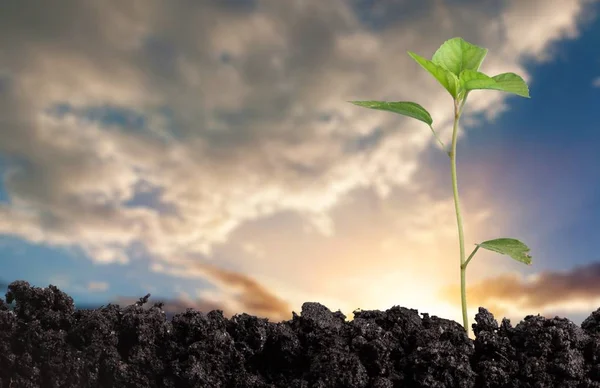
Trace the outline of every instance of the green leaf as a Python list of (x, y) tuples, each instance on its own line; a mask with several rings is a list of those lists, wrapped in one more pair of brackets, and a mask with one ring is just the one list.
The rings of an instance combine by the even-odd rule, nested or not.
[(515, 260), (530, 265), (532, 257), (527, 253), (531, 250), (526, 245), (517, 239), (507, 238), (498, 238), (500, 239), (489, 240), (476, 245), (482, 248), (502, 254), (508, 255)]
[(432, 118), (428, 111), (419, 104), (412, 102), (404, 102), (406, 101), (398, 102), (372, 101), (349, 101), (350, 103), (367, 108), (392, 112), (411, 117), (421, 121), (431, 126), (433, 122)]
[(528, 86), (521, 77), (513, 73), (504, 73), (491, 77), (488, 76), (480, 72), (471, 70), (464, 70), (460, 75), (460, 84), (465, 90), (486, 89), (491, 89), (498, 90), (515, 94), (525, 97), (530, 98)]
[(514, 73), (503, 73), (492, 77), (496, 82), (502, 86), (500, 90), (516, 94), (523, 97), (530, 98), (529, 89), (523, 78), (518, 75)]
[(436, 78), (445, 89), (451, 94), (455, 99), (460, 91), (460, 85), (458, 77), (453, 73), (447, 69), (435, 63), (412, 52), (408, 51), (408, 53), (415, 61)]
[(470, 70), (477, 71), (484, 59), (488, 51), (487, 49), (477, 46), (466, 41), (459, 37), (456, 37), (444, 42), (434, 54), (431, 60), (436, 64), (450, 71), (458, 77), (464, 70)]

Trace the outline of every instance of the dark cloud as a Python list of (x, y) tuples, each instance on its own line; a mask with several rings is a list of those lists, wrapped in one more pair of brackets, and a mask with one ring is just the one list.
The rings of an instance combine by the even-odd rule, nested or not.
[[(475, 284), (470, 284), (467, 280), (467, 297), (469, 306), (482, 306), (499, 315), (505, 315), (509, 312), (503, 305), (509, 305), (521, 311), (539, 311), (552, 308), (556, 309), (555, 305), (562, 305), (566, 306), (572, 303), (585, 302), (600, 299), (600, 262), (594, 262), (590, 264), (577, 267), (569, 271), (561, 272), (547, 271), (539, 273), (533, 280), (527, 281), (516, 274), (507, 274), (487, 279)], [(460, 285), (455, 285), (444, 288), (439, 294), (442, 299), (454, 304), (460, 304)]]
[(290, 306), (273, 292), (269, 290), (257, 281), (251, 276), (223, 269), (207, 264), (199, 264), (200, 269), (207, 272), (211, 281), (221, 282), (225, 288), (240, 289), (239, 295), (233, 298), (242, 305), (242, 311), (247, 312), (252, 312), (256, 315), (267, 316), (281, 318), (291, 315)]
[[(233, 301), (236, 305), (235, 310), (228, 306), (201, 298), (187, 298), (172, 299), (150, 298), (151, 303), (164, 302), (163, 310), (169, 314), (174, 314), (183, 312), (189, 308), (206, 313), (213, 310), (222, 310), (227, 318), (236, 314), (245, 313), (261, 317), (268, 318), (272, 321), (278, 322), (291, 318), (292, 308), (289, 304), (277, 296), (275, 292), (268, 289), (250, 276), (236, 272), (219, 268), (212, 265), (198, 263), (195, 268), (206, 274), (208, 280), (218, 285), (227, 295), (227, 301)], [(113, 303), (121, 305), (129, 305), (136, 302), (138, 298), (130, 297), (119, 297)]]

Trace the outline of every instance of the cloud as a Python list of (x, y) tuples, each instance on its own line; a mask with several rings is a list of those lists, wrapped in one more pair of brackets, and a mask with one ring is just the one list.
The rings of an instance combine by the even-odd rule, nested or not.
[[(560, 272), (554, 271), (545, 271), (527, 278), (514, 274), (503, 274), (495, 277), (491, 277), (475, 283), (467, 284), (468, 303), (473, 306), (482, 306), (493, 312), (497, 316), (538, 313), (543, 311), (568, 310), (576, 310), (592, 311), (600, 307), (600, 262), (595, 262), (588, 265), (579, 266), (567, 271)], [(440, 290), (439, 296), (450, 303), (459, 304), (460, 290), (460, 285), (453, 285)]]
[(593, 86), (596, 87), (600, 87), (600, 77), (599, 77), (595, 79), (594, 79), (592, 83)]
[(208, 306), (220, 308), (230, 315), (236, 312), (246, 312), (280, 321), (287, 318), (291, 313), (290, 306), (273, 292), (262, 285), (250, 275), (246, 275), (233, 271), (226, 270), (213, 265), (202, 263), (195, 263), (188, 266), (183, 270), (172, 268), (166, 268), (159, 264), (153, 264), (152, 269), (157, 272), (167, 273), (174, 276), (186, 278), (193, 277), (204, 277), (210, 280), (219, 290), (218, 300), (209, 300), (216, 296), (207, 291), (200, 291), (196, 298), (189, 297), (183, 291), (179, 301), (165, 301), (168, 307), (172, 305), (181, 307), (182, 303), (189, 307), (196, 306), (200, 310), (206, 309)]
[[(170, 313), (184, 312), (186, 308), (192, 308), (205, 312), (218, 309), (223, 310), (225, 316), (230, 317), (237, 313), (243, 312), (268, 318), (274, 321), (281, 321), (291, 318), (291, 308), (288, 303), (281, 299), (272, 291), (263, 286), (251, 276), (220, 268), (216, 266), (203, 263), (198, 263), (185, 269), (186, 272), (165, 268), (158, 264), (153, 264), (153, 269), (157, 272), (161, 272), (182, 278), (198, 276), (208, 277), (219, 292), (217, 293), (206, 290), (197, 290), (195, 296), (180, 290), (178, 298), (172, 299), (160, 299), (165, 305), (162, 309)], [(132, 298), (119, 297), (116, 302), (120, 304), (131, 303)]]
[[(140, 239), (156, 257), (197, 252), (208, 254), (213, 244), (225, 241), (228, 235), (243, 222), (287, 210), (300, 211), (324, 233), (333, 233), (326, 213), (347, 191), (373, 183), (384, 193), (390, 184), (406, 183), (415, 168), (414, 163), (392, 155), (413, 155), (428, 142), (427, 134), (387, 133), (386, 140), (367, 155), (345, 152), (343, 143), (354, 142), (356, 131), (368, 132), (370, 127), (399, 121), (392, 116), (364, 116), (342, 101), (361, 83), (356, 71), (364, 66), (357, 62), (354, 68), (346, 64), (352, 52), (344, 31), (359, 27), (342, 2), (325, 6), (312, 3), (294, 13), (273, 3), (262, 13), (239, 13), (208, 4), (182, 9), (156, 4), (140, 13), (134, 5), (125, 8), (85, 6), (78, 15), (88, 22), (74, 25), (64, 22), (60, 12), (37, 16), (47, 21), (37, 30), (10, 30), (15, 22), (5, 24), (6, 35), (19, 35), (8, 47), (14, 58), (22, 58), (24, 63), (7, 63), (16, 86), (5, 96), (8, 121), (3, 130), (2, 152), (12, 157), (12, 166), (4, 181), (13, 202), (0, 208), (4, 221), (0, 230), (34, 242), (58, 245), (79, 244), (94, 261), (127, 263), (124, 248)], [(90, 119), (86, 111), (103, 107), (113, 112), (124, 109), (144, 116), (149, 124), (142, 133)], [(174, 210), (169, 215), (159, 214), (153, 209), (123, 205), (135, 198), (139, 182), (163, 191), (157, 200)], [(115, 41), (112, 23), (132, 23), (128, 43)], [(215, 54), (226, 53), (232, 58), (232, 66), (222, 65)], [(385, 79), (373, 80), (372, 93), (384, 91)], [(217, 18), (237, 28), (223, 30), (211, 21)], [(293, 17), (305, 21), (292, 29), (284, 21)], [(56, 42), (47, 38), (50, 28), (56, 28)], [(312, 17), (315, 7), (328, 21)], [(330, 121), (320, 120), (325, 112), (332, 112)], [(21, 11), (15, 6), (13, 16), (18, 19)], [(193, 80), (203, 79), (202, 88)], [(56, 115), (56, 104), (64, 108)]]
[(93, 292), (104, 291), (108, 290), (109, 286), (110, 285), (106, 282), (89, 282), (86, 287), (88, 291)]
[[(6, 6), (0, 16), (1, 69), (0, 106), (0, 153), (11, 162), (3, 180), (11, 203), (0, 203), (0, 232), (37, 244), (80, 247), (94, 262), (129, 264), (128, 247), (142, 243), (152, 269), (180, 277), (190, 274), (218, 286), (232, 306), (278, 316), (297, 300), (311, 294), (322, 299), (330, 291), (345, 299), (351, 282), (370, 265), (374, 274), (391, 274), (389, 267), (407, 256), (405, 272), (424, 277), (452, 245), (454, 224), (450, 194), (438, 198), (421, 193), (429, 166), (423, 165), (422, 154), (434, 143), (430, 131), (414, 120), (352, 106), (345, 101), (359, 99), (410, 100), (423, 103), (435, 119), (434, 126), (446, 142), (450, 135), (451, 103), (446, 92), (405, 53), (409, 49), (429, 57), (445, 39), (456, 35), (491, 49), (481, 71), (491, 74), (512, 71), (531, 78), (520, 62), (525, 53), (544, 59), (551, 41), (574, 37), (584, 1), (564, 0), (550, 7), (546, 1), (510, 2), (500, 10), (485, 2), (461, 3), (451, 7), (440, 1), (425, 2), (429, 9), (375, 31), (362, 21), (346, 0), (283, 2), (276, 0), (258, 1), (256, 7), (236, 6), (230, 2), (169, 3), (154, 1), (67, 2), (61, 7), (39, 7), (31, 1), (23, 0)], [(485, 93), (470, 101), (466, 115), (483, 111), (491, 119), (506, 109), (503, 93)], [(266, 254), (243, 256), (246, 261), (234, 258), (234, 236), (242, 236)], [(480, 216), (494, 211), (492, 204), (481, 201), (469, 211), (475, 233), (486, 234), (495, 227), (475, 228)], [(368, 206), (389, 206), (409, 229), (404, 229), (382, 211), (366, 225)], [(280, 222), (277, 242), (272, 229), (259, 243), (260, 223)], [(397, 251), (363, 258), (384, 240)], [(315, 230), (321, 234), (308, 236), (321, 245), (307, 252), (306, 235)], [(208, 263), (218, 249), (231, 251), (220, 255), (219, 267)], [(483, 194), (477, 188), (463, 188), (465, 198)], [(374, 199), (360, 190), (373, 189), (380, 196)], [(244, 290), (242, 295), (228, 292), (234, 286)], [(382, 1), (383, 14), (394, 2)], [(325, 287), (325, 276), (339, 276)], [(380, 283), (397, 287), (393, 277)], [(499, 214), (496, 226), (501, 227), (505, 214)], [(425, 248), (436, 241), (439, 248)], [(417, 255), (417, 248), (430, 250)]]
[[(577, 38), (579, 34), (578, 30), (582, 25), (594, 20), (596, 15), (591, 7), (597, 0), (559, 0), (523, 2), (516, 0), (511, 0), (501, 16), (505, 35), (507, 39), (502, 55), (527, 55), (541, 62), (550, 60), (556, 53), (556, 49), (552, 44), (561, 40)], [(556, 12), (559, 8), (561, 12)]]

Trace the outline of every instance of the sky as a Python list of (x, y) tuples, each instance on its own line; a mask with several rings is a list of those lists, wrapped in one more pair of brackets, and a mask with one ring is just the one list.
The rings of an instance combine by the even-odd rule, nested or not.
[(449, 161), (426, 125), (409, 117), (353, 106), (351, 100), (416, 101), (433, 115), (433, 126), (445, 144), (450, 144), (454, 102), (445, 89), (407, 54), (409, 50), (429, 59), (444, 41), (457, 36), (489, 50), (480, 70), (490, 76), (512, 71), (528, 82), (531, 99), (488, 89), (471, 92), (460, 120), (457, 156), (458, 180), (467, 254), (481, 241), (502, 237), (518, 238), (531, 248), (532, 266), (481, 249), (467, 268), (467, 299), (470, 324), (480, 306), (515, 325), (528, 315), (566, 317), (578, 325), (600, 306), (600, 254), (597, 250), (600, 216), (600, 1), (584, 0), (452, 0), (235, 0), (207, 1), (107, 0), (91, 2), (68, 0), (50, 6), (25, 0), (0, 3), (0, 289), (19, 279), (41, 288), (54, 284), (74, 298), (76, 307), (131, 303), (151, 292), (150, 301), (163, 301), (167, 312), (222, 310), (227, 318), (243, 312), (278, 322), (291, 319), (304, 302), (318, 302), (352, 319), (354, 310), (384, 310), (397, 305), (462, 323), (460, 300), (460, 260)]

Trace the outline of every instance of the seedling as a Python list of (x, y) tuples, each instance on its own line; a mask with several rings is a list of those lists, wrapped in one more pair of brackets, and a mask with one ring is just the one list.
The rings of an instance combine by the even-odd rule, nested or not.
[[(481, 89), (492, 89), (512, 93), (530, 99), (528, 87), (521, 77), (513, 73), (504, 73), (490, 77), (478, 70), (486, 55), (488, 50), (465, 41), (459, 37), (445, 41), (434, 54), (431, 61), (409, 51), (407, 52), (415, 61), (437, 79), (440, 84), (449, 92), (453, 99), (454, 105), (454, 120), (451, 149), (446, 151), (450, 159), (453, 194), (457, 221), (460, 252), (461, 296), (463, 322), (464, 328), (468, 333), (468, 322), (466, 300), (466, 267), (480, 247), (485, 249), (509, 256), (515, 260), (530, 265), (532, 257), (527, 253), (531, 250), (521, 241), (511, 238), (501, 238), (487, 241), (477, 244), (469, 257), (465, 260), (464, 236), (459, 201), (456, 167), (456, 151), (458, 123), (468, 96), (472, 90)], [(433, 134), (444, 150), (447, 149), (432, 127), (433, 121), (428, 111), (417, 103), (404, 101), (396, 102), (374, 101), (348, 101), (356, 105), (372, 109), (388, 111), (411, 117), (423, 122), (429, 126)]]

